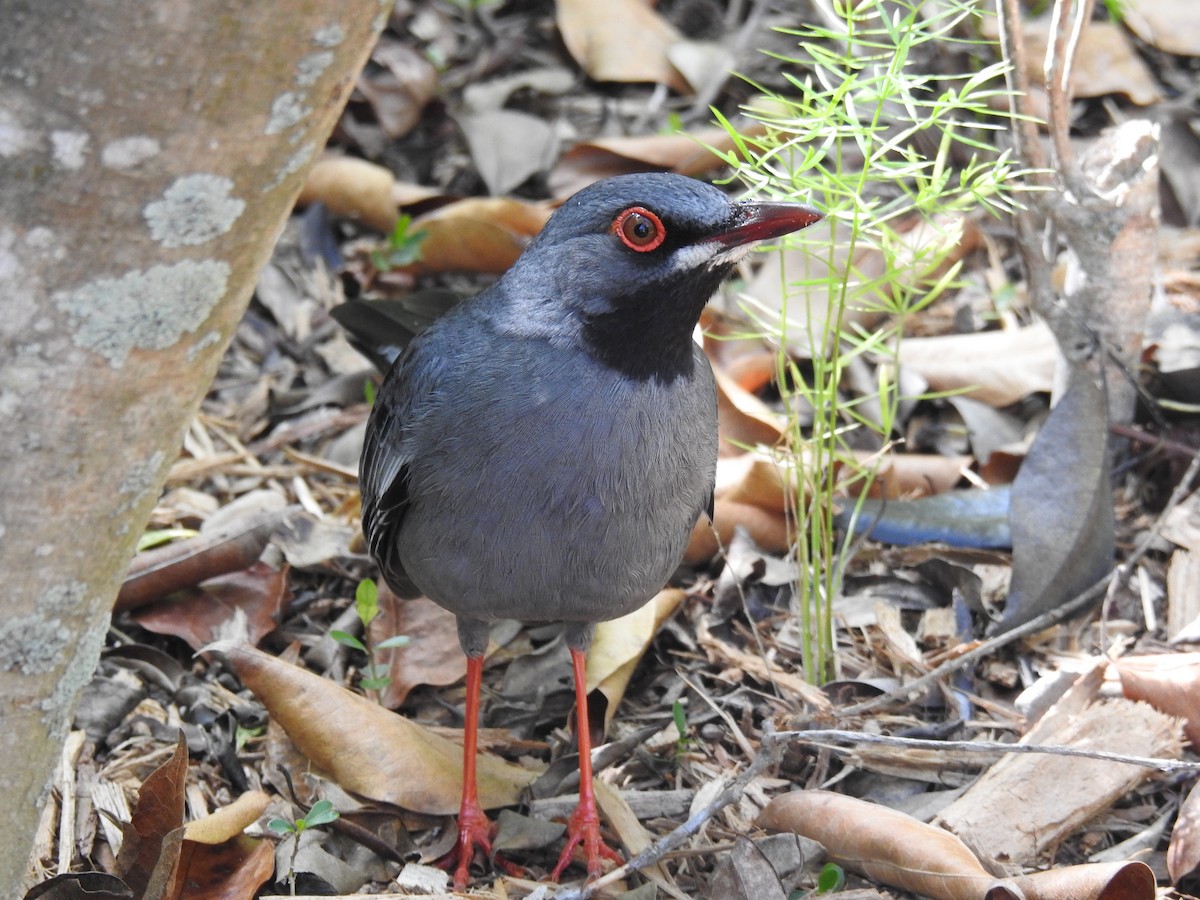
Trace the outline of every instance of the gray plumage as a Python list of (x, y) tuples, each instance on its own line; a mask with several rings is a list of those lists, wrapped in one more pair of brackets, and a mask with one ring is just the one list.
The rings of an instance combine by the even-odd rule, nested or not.
[[(414, 341), (385, 378), (369, 423), (361, 464), (363, 525), (369, 547), (393, 589), (410, 596), (416, 588), (459, 617), (461, 641), (469, 656), (483, 653), (490, 619), (565, 620), (571, 647), (586, 648), (595, 623), (634, 611), (661, 588), (679, 563), (696, 520), (711, 507), (717, 449), (715, 386), (711, 368), (691, 335), (705, 302), (747, 247), (748, 238), (721, 240), (746, 218), (747, 205), (734, 203), (713, 187), (675, 175), (639, 175), (610, 179), (582, 191), (564, 204), (508, 273), (481, 295), (453, 309)], [(619, 241), (611, 223), (631, 205), (651, 210), (663, 223), (667, 239), (651, 252), (637, 252)]]

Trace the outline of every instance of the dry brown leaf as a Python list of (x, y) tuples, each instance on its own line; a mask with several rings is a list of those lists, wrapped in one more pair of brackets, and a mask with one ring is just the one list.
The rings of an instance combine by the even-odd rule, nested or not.
[(381, 581), (379, 587), (379, 614), (369, 625), (372, 646), (396, 635), (404, 635), (410, 639), (408, 644), (402, 647), (378, 651), (381, 661), (388, 665), (390, 680), (380, 701), (389, 708), (395, 709), (402, 705), (412, 689), (421, 684), (440, 686), (452, 684), (462, 679), (465, 673), (465, 660), (458, 641), (456, 617), (424, 596), (409, 600), (399, 598)]
[(1123, 692), (1128, 699), (1145, 701), (1160, 711), (1183, 719), (1185, 734), (1195, 750), (1200, 748), (1200, 652), (1126, 656), (1115, 660), (1113, 664), (1120, 677)]
[(357, 220), (384, 234), (390, 234), (398, 218), (397, 206), (393, 197), (395, 179), (391, 171), (380, 165), (352, 157), (330, 156), (321, 159), (314, 165), (297, 200), (301, 206), (320, 201), (336, 216)]
[(1146, 864), (1134, 861), (1117, 862), (1070, 866), (1011, 877), (1008, 881), (1021, 891), (1025, 900), (1153, 900), (1156, 896), (1154, 872)]
[[(223, 654), (244, 684), (264, 703), (273, 721), (277, 721), (302, 753), (344, 789), (417, 812), (442, 815), (457, 811), (462, 787), (462, 747), (321, 677), (244, 645), (223, 642), (208, 648)], [(481, 805), (488, 809), (513, 804), (537, 774), (487, 754), (478, 754), (478, 786)]]
[(251, 790), (242, 794), (232, 803), (203, 818), (188, 823), (185, 827), (185, 839), (199, 843), (217, 844), (235, 837), (239, 835), (262, 815), (270, 803), (270, 797), (262, 791)]
[(132, 810), (131, 822), (121, 824), (124, 840), (116, 861), (116, 869), (139, 898), (150, 892), (153, 883), (162, 883), (162, 871), (173, 869), (178, 858), (179, 842), (170, 838), (174, 833), (182, 830), (185, 801), (185, 786), (188, 763), (188, 748), (181, 730), (174, 752), (168, 759), (145, 779), (139, 791), (137, 800)]
[(789, 547), (789, 536), (787, 520), (782, 512), (773, 511), (748, 503), (717, 498), (714, 503), (714, 518), (712, 523), (702, 517), (693, 530), (683, 561), (689, 565), (697, 565), (716, 556), (723, 546), (728, 546), (733, 539), (735, 528), (740, 525), (763, 550), (776, 553), (784, 552)]
[(151, 632), (179, 637), (196, 650), (218, 639), (243, 639), (255, 643), (277, 628), (280, 612), (291, 596), (288, 578), (290, 567), (285, 564), (277, 569), (264, 562), (256, 562), (247, 569), (213, 578), (196, 587), (177, 592), (134, 613), (134, 621)]
[(556, 0), (557, 24), (568, 51), (588, 76), (596, 81), (662, 83), (682, 93), (690, 90), (687, 82), (668, 60), (668, 48), (683, 39), (682, 35), (642, 0), (609, 0), (603, 4), (590, 0)]
[(170, 887), (161, 900), (224, 900), (253, 897), (275, 872), (275, 845), (272, 841), (243, 835), (239, 835), (231, 839), (217, 844), (200, 843), (189, 840), (182, 841), (179, 862)]
[(741, 452), (741, 448), (762, 445), (770, 447), (780, 444), (786, 425), (784, 417), (772, 410), (756, 396), (741, 386), (719, 366), (713, 366), (717, 384), (718, 426), (721, 440)]
[(421, 244), (421, 260), (405, 270), (415, 273), (431, 273), (453, 271), (503, 273), (514, 263), (531, 237), (541, 229), (550, 213), (548, 208), (509, 198), (469, 198), (445, 206), (415, 219), (412, 228), (425, 231), (426, 235)]
[(1007, 406), (1034, 392), (1050, 392), (1060, 354), (1054, 336), (1045, 324), (1040, 322), (1025, 328), (968, 334), (904, 339), (899, 346), (899, 363), (922, 376), (934, 391), (966, 390), (968, 396), (997, 407)]
[(1200, 867), (1200, 782), (1195, 782), (1184, 801), (1180, 806), (1172, 832), (1167, 854), (1167, 866), (1172, 882), (1177, 883), (1183, 878)]
[[(902, 498), (911, 499), (945, 493), (955, 488), (973, 462), (973, 456), (944, 456), (912, 453), (914, 454), (888, 454), (881, 462), (876, 455), (859, 454), (860, 461), (866, 466), (878, 467), (875, 479), (871, 486), (870, 497)], [(854, 493), (854, 485), (849, 485), (850, 492)]]
[(971, 897), (981, 898), (996, 882), (962, 841), (947, 831), (921, 822), (889, 808), (826, 791), (796, 791), (771, 799), (756, 824), (779, 831), (790, 831), (821, 843), (834, 861), (864, 875), (896, 887), (935, 898), (954, 900)]
[(436, 95), (438, 88), (438, 73), (426, 55), (408, 42), (386, 36), (381, 37), (372, 51), (371, 59), (382, 68), (361, 74), (356, 87), (371, 106), (379, 125), (387, 136), (394, 139), (407, 134), (419, 120), (425, 105)]
[(685, 596), (683, 591), (676, 589), (662, 590), (649, 602), (633, 612), (617, 619), (598, 623), (587, 656), (587, 688), (589, 692), (598, 691), (606, 698), (604, 722), (606, 732), (637, 665), (651, 644), (661, 625), (681, 604)]
[(1200, 55), (1200, 7), (1192, 0), (1127, 0), (1122, 9), (1122, 22), (1140, 38), (1148, 44), (1170, 54), (1195, 57)]
[[(682, 134), (664, 134), (600, 138), (578, 143), (561, 155), (551, 172), (548, 181), (552, 196), (563, 198), (596, 181), (613, 176), (655, 170), (694, 176), (717, 170), (724, 164), (717, 152), (731, 152), (736, 147), (725, 128), (712, 127)], [(744, 136), (762, 133), (763, 126), (756, 123), (745, 123)]]

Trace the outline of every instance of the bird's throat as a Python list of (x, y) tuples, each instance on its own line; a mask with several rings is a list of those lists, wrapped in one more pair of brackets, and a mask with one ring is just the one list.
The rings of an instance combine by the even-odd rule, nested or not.
[(724, 271), (706, 271), (675, 278), (668, 286), (655, 282), (634, 293), (618, 297), (606, 311), (586, 316), (582, 332), (587, 348), (602, 363), (630, 378), (666, 382), (691, 375), (694, 363), (693, 332), (703, 308), (721, 280)]

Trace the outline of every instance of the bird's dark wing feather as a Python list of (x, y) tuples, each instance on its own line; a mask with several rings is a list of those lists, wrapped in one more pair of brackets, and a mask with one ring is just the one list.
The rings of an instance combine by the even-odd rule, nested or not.
[[(369, 552), (379, 561), (382, 572), (390, 587), (403, 597), (420, 593), (405, 573), (397, 549), (397, 537), (407, 509), (409, 466), (419, 449), (414, 433), (423, 400), (433, 388), (441, 369), (436, 353), (426, 353), (424, 340), (417, 338), (396, 363), (382, 385), (366, 430), (359, 475), (362, 504), (362, 526)], [(408, 377), (411, 372), (422, 372), (422, 378)]]

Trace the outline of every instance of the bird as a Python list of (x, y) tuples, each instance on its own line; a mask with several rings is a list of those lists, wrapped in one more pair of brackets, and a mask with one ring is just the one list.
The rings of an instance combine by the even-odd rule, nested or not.
[(601, 836), (594, 791), (585, 681), (586, 655), (596, 624), (631, 613), (660, 591), (679, 565), (699, 517), (712, 515), (717, 446), (716, 390), (713, 370), (693, 335), (705, 303), (753, 244), (805, 228), (823, 217), (814, 207), (794, 202), (734, 200), (715, 186), (681, 175), (645, 172), (604, 179), (580, 190), (561, 204), (507, 272), (481, 293), (453, 307), (413, 340), (384, 377), (368, 420), (360, 463), (361, 516), (365, 543), (389, 586), (402, 598), (423, 594), (456, 616), (458, 639), (467, 660), (462, 792), (455, 850), (449, 855), (456, 889), (465, 888), (477, 850), (490, 854), (493, 829), (477, 799), (475, 762), (483, 661), (492, 620), (562, 621), (574, 677), (580, 777), (579, 804), (568, 820), (566, 843), (551, 876), (557, 882), (581, 846), (589, 879), (602, 874), (604, 860), (623, 861)]

